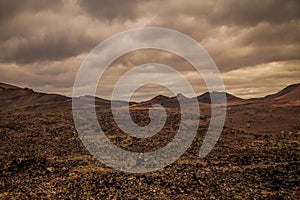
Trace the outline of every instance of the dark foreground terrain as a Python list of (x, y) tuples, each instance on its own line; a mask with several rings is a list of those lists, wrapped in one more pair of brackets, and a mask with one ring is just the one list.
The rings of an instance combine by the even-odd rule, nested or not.
[[(91, 156), (82, 143), (75, 129), (70, 108), (66, 109), (46, 109), (42, 106), (33, 105), (35, 109), (19, 109), (7, 103), (0, 112), (0, 199), (167, 199), (300, 199), (300, 108), (295, 99), (291, 101), (269, 101), (253, 100), (253, 102), (233, 103), (229, 106), (225, 126), (222, 134), (217, 144), (207, 157), (200, 159), (197, 155), (209, 121), (209, 108), (202, 108), (200, 125), (195, 139), (192, 145), (181, 158), (166, 168), (154, 172), (143, 174), (131, 174), (117, 171), (105, 166)], [(145, 140), (128, 137), (115, 126), (111, 117), (109, 110), (100, 109), (98, 117), (108, 136), (114, 143), (125, 149), (133, 151), (151, 151), (165, 145), (171, 140), (177, 129), (179, 112), (177, 109), (170, 109), (169, 120), (159, 135), (153, 136), (153, 140)], [(131, 113), (138, 123), (147, 123), (147, 112), (136, 109)]]

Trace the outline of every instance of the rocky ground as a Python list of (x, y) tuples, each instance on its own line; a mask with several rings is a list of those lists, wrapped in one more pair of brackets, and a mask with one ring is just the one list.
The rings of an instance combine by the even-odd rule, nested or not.
[[(229, 107), (225, 126), (222, 134), (217, 144), (208, 156), (203, 159), (198, 158), (198, 152), (209, 122), (209, 113), (202, 111), (201, 122), (194, 143), (181, 158), (166, 168), (154, 172), (143, 174), (133, 174), (120, 172), (105, 166), (90, 155), (83, 145), (75, 130), (71, 112), (67, 111), (15, 112), (0, 112), (0, 199), (7, 199), (300, 199), (300, 126), (299, 115), (300, 107), (285, 107), (263, 106), (259, 108), (245, 105)], [(116, 144), (125, 149), (133, 151), (151, 151), (167, 144), (173, 137), (177, 129), (179, 114), (175, 109), (169, 115), (169, 119), (163, 131), (151, 140), (130, 138), (113, 125), (110, 113), (103, 111), (97, 115), (109, 138)], [(148, 124), (147, 113), (136, 111), (133, 115), (137, 122)]]

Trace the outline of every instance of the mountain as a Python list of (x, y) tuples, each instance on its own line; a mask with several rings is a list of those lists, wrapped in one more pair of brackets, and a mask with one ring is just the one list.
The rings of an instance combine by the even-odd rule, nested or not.
[(293, 84), (286, 87), (278, 92), (274, 94), (268, 95), (264, 97), (266, 99), (276, 101), (300, 101), (300, 83), (296, 84)]
[(224, 95), (226, 95), (227, 103), (239, 102), (243, 100), (243, 99), (240, 98), (228, 93), (222, 92), (215, 92), (215, 91), (211, 93), (207, 92), (203, 94), (198, 96), (197, 98), (199, 102), (210, 104), (211, 104), (211, 100), (210, 96), (212, 95), (212, 96), (216, 97), (217, 104), (218, 103), (222, 103), (220, 98)]
[[(55, 94), (49, 94), (35, 91), (31, 89), (27, 88), (22, 88), (8, 84), (4, 83), (0, 83), (0, 103), (1, 101), (0, 107), (1, 111), (9, 110), (20, 111), (45, 111), (49, 110), (54, 111), (71, 111), (72, 107), (72, 98), (63, 95)], [(111, 109), (111, 101), (106, 99), (102, 99), (102, 98), (85, 95), (86, 96), (74, 97), (81, 102), (83, 106), (91, 106), (95, 103), (96, 109)], [(119, 107), (128, 106), (128, 102), (115, 100), (113, 104)], [(133, 104), (131, 101), (129, 104)]]
[(5, 110), (23, 111), (42, 110), (58, 110), (65, 109), (68, 105), (69, 109), (71, 104), (71, 99), (72, 98), (57, 94), (48, 94), (44, 93), (36, 92), (31, 89), (27, 88), (22, 88), (4, 83), (0, 83), (0, 103), (1, 101), (0, 107), (2, 111)]
[(156, 96), (153, 98), (147, 101), (145, 101), (145, 102), (153, 104), (160, 104), (170, 99), (171, 98), (163, 95), (159, 95), (157, 96)]
[[(199, 106), (202, 107), (208, 107), (210, 103), (210, 97), (208, 92), (201, 95), (199, 97), (195, 97), (191, 98), (187, 97), (180, 93), (175, 96), (171, 97), (169, 97), (162, 95), (155, 96), (155, 97), (149, 100), (138, 103), (130, 107), (135, 108), (147, 108), (155, 104), (159, 104), (167, 108), (179, 108), (180, 105), (179, 102), (180, 101), (184, 103), (189, 103), (189, 100), (197, 98)], [(229, 94), (227, 94), (227, 97), (230, 102), (243, 100), (239, 98)], [(219, 95), (222, 93), (217, 92), (213, 92), (212, 95)]]
[(111, 107), (111, 103), (114, 102), (114, 104), (112, 104), (118, 108), (123, 107), (128, 107), (128, 103), (130, 105), (134, 104), (134, 102), (129, 102), (129, 103), (125, 101), (117, 100), (113, 100), (113, 101), (101, 98), (88, 95), (84, 95), (86, 96), (74, 97), (72, 97), (82, 102), (79, 102), (84, 106), (92, 106), (95, 102), (95, 108), (98, 109), (110, 109)]
[(0, 91), (3, 90), (8, 90), (9, 89), (13, 90), (22, 89), (20, 88), (19, 87), (4, 83), (0, 83)]
[(158, 95), (149, 100), (145, 101), (144, 101), (137, 103), (131, 105), (130, 108), (133, 109), (138, 108), (136, 109), (143, 108), (148, 108), (155, 104), (158, 104), (163, 105), (164, 103), (165, 102), (169, 100), (171, 98), (166, 96), (159, 94), (161, 95)]
[(159, 104), (167, 108), (176, 108), (180, 107), (178, 99), (179, 100), (183, 102), (190, 100), (191, 99), (187, 97), (182, 94), (177, 94), (177, 95), (172, 97), (168, 97), (163, 95), (158, 95), (149, 100), (134, 104), (131, 108), (148, 108), (153, 105), (155, 104)]

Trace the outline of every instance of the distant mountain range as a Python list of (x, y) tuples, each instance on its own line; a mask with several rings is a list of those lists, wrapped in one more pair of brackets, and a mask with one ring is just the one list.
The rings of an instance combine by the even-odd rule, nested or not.
[[(59, 110), (71, 110), (72, 99), (73, 98), (57, 94), (50, 94), (38, 92), (28, 88), (22, 88), (4, 83), (0, 83), (0, 107), (1, 111), (26, 111)], [(227, 102), (228, 105), (238, 105), (258, 103), (277, 104), (282, 104), (300, 106), (300, 83), (297, 84), (289, 85), (275, 94), (271, 94), (261, 98), (242, 99), (226, 92)], [(178, 96), (170, 97), (159, 95), (149, 100), (141, 102), (129, 102), (130, 108), (134, 109), (147, 108), (155, 104), (160, 104), (167, 108), (178, 108), (179, 106), (178, 99), (190, 99), (181, 94), (176, 95)], [(211, 102), (209, 91), (196, 97), (200, 107), (209, 107)], [(101, 109), (109, 109), (111, 105), (111, 101), (106, 99), (95, 97), (96, 108)], [(81, 97), (75, 97), (83, 101), (88, 105), (93, 104), (94, 98), (93, 96), (83, 96)], [(128, 102), (120, 101), (116, 101), (117, 105), (121, 107), (128, 104)], [(217, 97), (225, 93), (218, 92), (214, 92), (210, 94)]]
[[(211, 102), (211, 101), (210, 95), (214, 95), (212, 96), (216, 97), (217, 103), (219, 103), (218, 101), (218, 97), (222, 97), (224, 94), (224, 92), (213, 92), (211, 93), (207, 92), (197, 97), (198, 101), (203, 103), (207, 103), (210, 104)], [(227, 97), (227, 101), (228, 103), (235, 102), (239, 102), (243, 100), (244, 99), (240, 98), (228, 93), (225, 93), (226, 97)]]

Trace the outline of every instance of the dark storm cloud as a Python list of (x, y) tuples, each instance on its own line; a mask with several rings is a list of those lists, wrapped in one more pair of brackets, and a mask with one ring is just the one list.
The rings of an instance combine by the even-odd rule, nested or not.
[[(127, 21), (135, 21), (143, 17), (156, 16), (153, 25), (172, 28), (184, 32), (203, 44), (203, 45), (221, 67), (228, 69), (232, 66), (246, 65), (248, 61), (258, 54), (254, 52), (269, 52), (264, 46), (273, 46), (277, 49), (276, 45), (297, 45), (299, 38), (299, 1), (286, 0), (262, 1), (251, 0), (239, 1), (182, 1), (178, 0), (152, 1), (144, 0), (140, 1), (134, 0), (119, 1), (115, 0), (78, 0), (75, 4), (79, 9), (74, 11), (68, 7), (76, 8), (68, 2), (64, 4), (60, 1), (48, 1), (44, 0), (36, 2), (30, 1), (1, 1), (1, 17), (2, 25), (0, 29), (0, 47), (6, 50), (0, 56), (1, 60), (7, 62), (14, 61), (18, 63), (28, 63), (40, 61), (60, 60), (83, 53), (89, 52), (104, 37), (97, 37), (91, 38), (91, 35), (86, 34), (86, 30), (94, 29), (100, 32), (113, 26), (123, 27), (122, 22)], [(232, 56), (219, 52), (228, 47), (215, 45), (211, 47), (206, 44), (205, 40), (216, 37), (226, 40), (233, 35), (240, 36), (233, 45), (235, 49), (241, 49), (248, 46), (257, 47), (257, 50), (251, 50), (247, 56), (242, 56), (232, 60)], [(77, 26), (77, 21), (65, 20), (66, 16), (75, 18), (79, 16), (86, 17), (90, 16), (94, 26), (88, 27), (84, 24)], [(280, 59), (285, 60), (296, 57), (293, 55), (286, 55), (286, 50), (283, 54), (277, 51), (274, 55), (274, 61)], [(224, 32), (214, 36), (222, 26), (229, 27), (237, 26), (235, 32)], [(265, 59), (254, 59), (258, 62), (265, 62), (273, 60), (267, 54)], [(57, 15), (55, 19), (43, 21), (50, 13), (52, 15)], [(40, 18), (40, 22), (32, 21), (32, 17), (35, 20)], [(246, 34), (241, 33), (245, 28)], [(251, 64), (259, 64), (252, 61)], [(215, 47), (221, 49), (216, 51)], [(49, 24), (46, 28), (44, 24)], [(108, 24), (104, 23), (108, 20)], [(296, 48), (288, 48), (293, 50)]]
[(26, 64), (41, 61), (62, 60), (68, 57), (74, 56), (84, 52), (90, 51), (94, 47), (95, 43), (81, 35), (77, 33), (72, 33), (72, 31), (65, 30), (61, 32), (56, 32), (50, 31), (46, 33), (32, 37), (24, 38), (20, 38), (6, 42), (9, 44), (2, 46), (6, 46), (6, 52), (1, 53), (4, 61), (13, 61), (19, 64)]
[(172, 23), (176, 22), (179, 17), (186, 16), (194, 17), (196, 21), (204, 19), (214, 26), (226, 25), (227, 26), (254, 26), (262, 22), (266, 22), (274, 24), (282, 23), (293, 20), (296, 20), (300, 18), (300, 1), (296, 0), (267, 0), (263, 1), (259, 0), (225, 0), (200, 1), (188, 0), (183, 1), (170, 0), (156, 1), (153, 3), (143, 7), (143, 13), (146, 14), (158, 15), (163, 16), (163, 18)]
[[(38, 1), (30, 0), (19, 1), (15, 0), (0, 1), (0, 80), (36, 88), (40, 90), (61, 92), (70, 95), (72, 84), (77, 70), (87, 54), (100, 42), (112, 35), (133, 28), (148, 26), (156, 26), (174, 29), (190, 36), (204, 47), (218, 66), (221, 72), (226, 75), (228, 87), (234, 92), (241, 94), (245, 92), (237, 89), (236, 83), (244, 82), (240, 77), (254, 73), (260, 69), (267, 68), (264, 75), (251, 77), (247, 83), (243, 83), (243, 87), (251, 88), (252, 94), (262, 94), (271, 88), (265, 90), (260, 87), (264, 78), (269, 80), (278, 88), (283, 80), (285, 85), (289, 83), (298, 82), (297, 77), (287, 72), (286, 65), (292, 65), (293, 74), (297, 74), (300, 57), (300, 0), (267, 0), (263, 1), (255, 0), (215, 0), (211, 1), (179, 0), (77, 0), (64, 1), (60, 0), (42, 0)], [(175, 68), (183, 73), (188, 74), (192, 82), (196, 80), (195, 76), (191, 75), (193, 68), (181, 59), (162, 52), (141, 51), (132, 53), (119, 59), (113, 64), (106, 77), (107, 88), (112, 88), (112, 80), (125, 73), (130, 67), (148, 62), (156, 62), (166, 64)], [(155, 41), (158, 37), (154, 35), (146, 35)], [(133, 45), (133, 39), (123, 45)], [(134, 38), (142, 41), (144, 36)], [(253, 88), (261, 88), (258, 92)], [(274, 66), (272, 62), (279, 65)], [(142, 91), (139, 95), (143, 95)]]
[(213, 52), (211, 55), (216, 63), (219, 67), (221, 71), (228, 71), (244, 67), (249, 66), (265, 63), (277, 61), (281, 61), (298, 60), (299, 56), (300, 46), (293, 45), (289, 46), (280, 46), (270, 47), (266, 46), (258, 47), (251, 47), (247, 48), (246, 46), (244, 51), (242, 47), (239, 52), (229, 49), (225, 49), (223, 55), (217, 55), (215, 56)]
[(227, 1), (218, 1), (215, 10), (212, 5), (212, 13), (208, 20), (219, 25), (222, 24), (230, 25), (249, 26), (253, 26), (261, 22), (267, 22), (276, 24), (281, 23), (295, 19), (300, 19), (300, 1), (296, 0), (267, 0), (263, 1), (259, 0), (245, 0), (241, 1), (233, 0), (229, 0)]
[(143, 14), (138, 9), (140, 5), (144, 2), (150, 1), (148, 0), (121, 0), (123, 1), (117, 0), (78, 0), (78, 4), (85, 10), (87, 14), (95, 18), (102, 20), (112, 20), (116, 19), (122, 21), (129, 20), (133, 20), (139, 17), (140, 14)]
[(7, 19), (11, 18), (23, 12), (35, 12), (41, 10), (54, 10), (58, 9), (63, 5), (63, 1), (61, 0), (37, 0), (39, 1), (33, 0), (27, 0), (23, 1), (21, 0), (0, 0), (0, 22)]
[(294, 44), (299, 44), (300, 40), (300, 22), (298, 21), (293, 21), (283, 24), (273, 25), (266, 23), (261, 23), (257, 26), (249, 29), (249, 31), (243, 36), (240, 39), (241, 43), (239, 44), (243, 46), (248, 45), (254, 45), (273, 46), (285, 44), (287, 45)]
[[(67, 30), (59, 32), (59, 30), (55, 30), (55, 24), (48, 24), (49, 28), (44, 28), (47, 21), (43, 21), (49, 11), (50, 12), (54, 13), (60, 10), (63, 6), (63, 1), (59, 0), (43, 0), (39, 1), (29, 0), (23, 1), (15, 0), (9, 1), (1, 0), (0, 5), (1, 5), (0, 20), (0, 46), (3, 50), (0, 54), (0, 61), (5, 62), (14, 62), (24, 64), (42, 60), (62, 59), (82, 51), (78, 50), (77, 46), (82, 45), (82, 49), (86, 47), (86, 40), (82, 43), (78, 44), (79, 42), (75, 39), (72, 36)], [(40, 22), (36, 23), (38, 18), (40, 18)]]
[[(187, 0), (183, 1), (169, 0), (159, 1), (155, 0), (151, 1), (147, 0), (125, 0), (121, 1), (115, 0), (78, 0), (79, 5), (85, 10), (87, 14), (100, 19), (114, 20), (115, 19), (122, 21), (129, 20), (134, 20), (144, 15), (157, 15), (162, 16), (170, 22), (176, 22), (175, 19), (183, 15), (192, 16), (198, 19), (205, 18), (210, 24), (219, 25), (228, 25), (253, 26), (261, 22), (280, 23), (300, 18), (300, 1), (294, 0), (267, 0), (263, 1), (259, 0), (245, 0), (241, 1), (235, 0), (229, 0), (225, 1), (221, 0), (205, 1), (201, 1)], [(168, 18), (172, 19), (175, 21), (168, 20)]]

